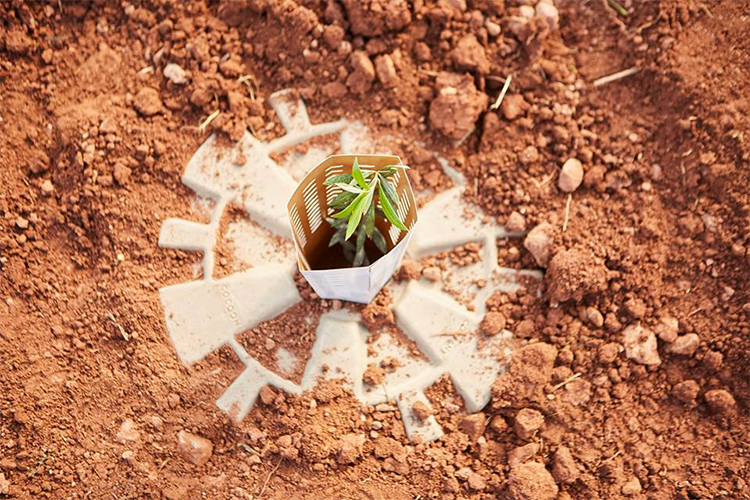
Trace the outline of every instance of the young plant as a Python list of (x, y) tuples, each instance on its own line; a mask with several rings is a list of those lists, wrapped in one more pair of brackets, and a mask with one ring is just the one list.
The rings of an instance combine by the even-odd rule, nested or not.
[[(352, 168), (352, 173), (332, 176), (325, 181), (324, 185), (335, 185), (343, 190), (328, 205), (338, 211), (326, 219), (331, 224), (335, 231), (329, 242), (329, 248), (337, 244), (342, 244), (345, 258), (355, 267), (370, 264), (365, 249), (366, 239), (371, 239), (375, 245), (383, 254), (387, 253), (386, 239), (374, 223), (377, 215), (404, 231), (408, 230), (401, 220), (397, 212), (397, 193), (387, 179), (395, 174), (398, 169), (408, 169), (408, 166), (398, 165), (386, 166), (377, 171), (361, 170), (356, 156)], [(349, 239), (356, 234), (354, 243)], [(376, 201), (380, 202), (380, 208), (376, 206)]]

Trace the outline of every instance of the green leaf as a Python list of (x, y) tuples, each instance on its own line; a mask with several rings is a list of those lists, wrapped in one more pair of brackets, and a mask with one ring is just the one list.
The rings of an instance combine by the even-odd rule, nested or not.
[(336, 208), (341, 208), (348, 205), (350, 203), (356, 198), (356, 194), (345, 191), (340, 193), (329, 203), (329, 207)]
[(356, 248), (355, 257), (353, 263), (353, 267), (357, 267), (361, 265), (365, 261), (366, 257), (365, 245), (366, 237), (366, 232), (361, 226), (358, 232), (356, 242)]
[(388, 181), (384, 179), (381, 184), (389, 201), (394, 210), (398, 207), (397, 196), (398, 196), (396, 191), (393, 187)]
[(353, 210), (348, 223), (345, 239), (348, 240), (357, 228), (362, 217), (363, 212), (367, 210), (372, 202), (373, 196), (373, 191), (368, 191), (363, 198), (358, 201), (355, 201), (356, 206)]
[(351, 204), (341, 211), (337, 213), (330, 216), (335, 219), (342, 219), (348, 216), (353, 212), (357, 205), (359, 201), (360, 201), (365, 197), (367, 193), (363, 192), (354, 199)]
[(326, 185), (335, 185), (339, 183), (344, 183), (349, 184), (353, 179), (352, 174), (347, 173), (345, 174), (341, 174), (335, 175), (326, 179), (323, 184)]
[(341, 232), (337, 231), (336, 231), (331, 238), (329, 242), (329, 247), (332, 247), (337, 244), (342, 242), (343, 240), (343, 236)]
[[(358, 187), (342, 183), (337, 183), (336, 186), (347, 192), (358, 194), (365, 192), (365, 190)], [(365, 189), (367, 187), (366, 183), (365, 185)]]
[(385, 193), (382, 182), (379, 187), (379, 197), (382, 208), (385, 214), (387, 219), (394, 225), (400, 229), (404, 231), (409, 231), (406, 227), (400, 220), (394, 210)]
[(387, 253), (387, 244), (385, 239), (383, 235), (379, 229), (375, 227), (372, 235), (372, 239), (377, 248), (384, 254)]
[(367, 237), (372, 237), (373, 231), (375, 227), (375, 203), (371, 203), (368, 208), (365, 218), (365, 230)]
[(367, 185), (365, 179), (359, 166), (358, 159), (359, 158), (355, 157), (352, 168), (352, 174), (354, 178), (361, 188), (366, 189)]

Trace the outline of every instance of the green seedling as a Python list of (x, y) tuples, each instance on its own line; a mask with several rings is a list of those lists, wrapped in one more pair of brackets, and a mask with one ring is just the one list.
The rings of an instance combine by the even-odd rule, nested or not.
[[(375, 225), (376, 216), (385, 219), (403, 231), (408, 230), (397, 213), (398, 206), (396, 189), (387, 181), (400, 169), (409, 169), (403, 165), (388, 165), (376, 171), (360, 169), (358, 160), (355, 156), (351, 173), (336, 175), (325, 180), (324, 185), (335, 185), (343, 190), (328, 205), (336, 212), (326, 219), (335, 231), (329, 242), (329, 248), (337, 244), (342, 245), (345, 258), (355, 267), (370, 264), (365, 249), (366, 239), (371, 239), (375, 245), (383, 254), (388, 253), (385, 237)], [(355, 235), (354, 242), (349, 240)]]

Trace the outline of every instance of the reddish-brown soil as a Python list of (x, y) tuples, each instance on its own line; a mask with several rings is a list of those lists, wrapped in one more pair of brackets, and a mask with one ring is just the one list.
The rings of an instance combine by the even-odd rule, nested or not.
[[(0, 498), (102, 499), (413, 498), (608, 499), (612, 498), (683, 499), (750, 498), (750, 271), (750, 138), (750, 1), (619, 1), (629, 9), (624, 17), (600, 0), (559, 2), (559, 23), (537, 16), (522, 24), (516, 17), (533, 2), (522, 0), (333, 0), (8, 2), (0, 7)], [(529, 229), (546, 220), (554, 229), (547, 289), (540, 299), (528, 294), (493, 297), (490, 310), (501, 313), (518, 337), (532, 340), (494, 387), (493, 400), (479, 417), (467, 418), (448, 378), (426, 391), (447, 436), (431, 444), (409, 443), (393, 405), (363, 409), (340, 386), (328, 385), (298, 398), (267, 391), (242, 425), (234, 425), (213, 403), (243, 366), (229, 350), (221, 350), (191, 369), (180, 365), (165, 330), (157, 288), (190, 279), (199, 255), (157, 248), (159, 225), (165, 217), (189, 217), (189, 191), (179, 180), (185, 164), (209, 131), (217, 130), (228, 144), (247, 128), (264, 140), (284, 133), (266, 99), (272, 91), (297, 88), (316, 122), (344, 116), (362, 118), (375, 134), (398, 130), (405, 138), (389, 145), (406, 160), (416, 189), (445, 187), (449, 181), (418, 141), (441, 153), (469, 177), (468, 197), (504, 223), (513, 211), (522, 214)], [(639, 364), (626, 357), (627, 335), (639, 323), (659, 334), (658, 364)], [(177, 449), (180, 430), (204, 437), (214, 445), (208, 463), (196, 465)], [(570, 195), (558, 189), (558, 169), (571, 156), (583, 162), (584, 183)], [(246, 333), (247, 348), (264, 351), (263, 329), (279, 329), (278, 338), (294, 342), (294, 323), (287, 318)], [(534, 258), (518, 241), (499, 244), (501, 265), (535, 268)], [(594, 79), (634, 66), (641, 68), (635, 75), (594, 88)], [(166, 63), (180, 64), (187, 82), (179, 85), (162, 76)], [(514, 78), (500, 109), (488, 111), (508, 74)], [(300, 281), (308, 308), (318, 311), (332, 306), (315, 300)], [(220, 113), (202, 134), (197, 126), (217, 109)], [(295, 345), (310, 348), (310, 327)]]

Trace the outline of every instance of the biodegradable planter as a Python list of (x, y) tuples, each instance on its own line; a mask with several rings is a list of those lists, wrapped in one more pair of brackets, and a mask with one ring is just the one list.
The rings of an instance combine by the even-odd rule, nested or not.
[(405, 170), (399, 170), (387, 180), (395, 187), (398, 197), (398, 207), (397, 212), (409, 231), (405, 232), (380, 217), (376, 217), (376, 225), (386, 239), (388, 252), (364, 267), (343, 267), (341, 262), (336, 266), (335, 255), (340, 245), (329, 248), (328, 243), (335, 230), (324, 219), (333, 212), (327, 205), (341, 191), (340, 187), (323, 185), (326, 179), (335, 175), (351, 172), (353, 162), (356, 157), (362, 170), (377, 170), (388, 165), (401, 164), (400, 157), (387, 155), (346, 154), (330, 156), (308, 173), (294, 192), (287, 206), (300, 270), (302, 274), (321, 298), (367, 303), (379, 292), (400, 264), (417, 220), (416, 201)]

